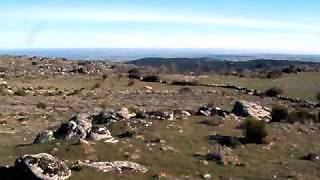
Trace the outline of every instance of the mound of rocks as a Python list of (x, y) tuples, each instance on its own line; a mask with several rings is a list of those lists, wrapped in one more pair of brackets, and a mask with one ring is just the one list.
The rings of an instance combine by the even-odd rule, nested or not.
[(222, 109), (222, 108), (210, 106), (202, 106), (204, 107), (200, 107), (197, 112), (198, 115), (211, 116), (217, 115), (223, 117), (225, 117), (229, 115), (231, 113), (227, 111)]
[(102, 125), (102, 121), (107, 123), (109, 121), (105, 119), (108, 116), (99, 117), (101, 121), (100, 120), (100, 124), (94, 124), (98, 121), (96, 116), (102, 116), (101, 113), (95, 114), (82, 113), (78, 113), (74, 115), (73, 115), (68, 122), (61, 124), (59, 128), (55, 131), (47, 130), (38, 134), (34, 141), (34, 143), (38, 144), (47, 142), (51, 141), (55, 139), (60, 139), (69, 140), (73, 139), (80, 140), (94, 140), (92, 141), (108, 140), (113, 139), (110, 132), (107, 128)]
[(134, 162), (126, 161), (122, 161), (104, 162), (93, 162), (87, 161), (81, 162), (83, 161), (79, 161), (76, 163), (80, 166), (85, 166), (97, 169), (98, 171), (107, 172), (115, 172), (121, 174), (127, 172), (145, 173), (149, 171), (148, 170), (146, 167)]
[(66, 164), (62, 161), (61, 161), (49, 154), (44, 153), (40, 153), (40, 154), (29, 155), (25, 155), (21, 157), (16, 160), (14, 169), (19, 175), (19, 177), (23, 177), (23, 179), (33, 179), (58, 180), (64, 180), (68, 179), (71, 175), (71, 171)]
[(257, 119), (258, 120), (263, 120), (269, 122), (271, 119), (271, 110), (268, 108), (260, 105), (256, 103), (246, 101), (242, 100), (243, 101), (238, 101), (235, 103), (232, 111), (235, 115), (244, 117), (251, 116)]

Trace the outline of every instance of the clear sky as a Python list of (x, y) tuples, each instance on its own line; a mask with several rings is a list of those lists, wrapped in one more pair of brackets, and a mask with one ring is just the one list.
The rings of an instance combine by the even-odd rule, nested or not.
[(313, 53), (320, 54), (320, 0), (30, 0), (26, 1), (18, 0), (0, 0), (0, 48), (111, 48), (213, 48), (236, 49), (253, 49), (268, 52)]

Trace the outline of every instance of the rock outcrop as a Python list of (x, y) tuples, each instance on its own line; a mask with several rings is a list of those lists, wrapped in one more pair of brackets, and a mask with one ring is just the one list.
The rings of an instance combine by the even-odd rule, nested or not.
[[(111, 122), (109, 118), (113, 119), (113, 118), (102, 113), (94, 114), (80, 113), (76, 113), (78, 114), (73, 115), (68, 122), (61, 124), (59, 128), (55, 131), (51, 131), (49, 130), (42, 132), (38, 134), (34, 141), (35, 144), (45, 143), (51, 141), (55, 139), (60, 139), (69, 140), (73, 139), (80, 140), (91, 140), (96, 141), (105, 140), (107, 142), (116, 142), (111, 135), (110, 131), (104, 126)], [(104, 121), (107, 124), (103, 124)], [(112, 140), (108, 141), (107, 140)]]
[(23, 177), (23, 179), (42, 180), (64, 180), (68, 179), (71, 175), (71, 171), (66, 164), (62, 161), (61, 161), (49, 154), (43, 153), (39, 154), (29, 155), (25, 155), (17, 159), (15, 163), (15, 167), (14, 167), (16, 171), (19, 175), (19, 177)]
[(206, 106), (199, 108), (197, 113), (198, 115), (211, 116), (217, 115), (218, 116), (225, 117), (229, 115), (231, 113), (218, 107)]
[(40, 144), (52, 141), (55, 139), (54, 136), (54, 132), (50, 130), (46, 130), (46, 131), (39, 133), (36, 137), (33, 143), (36, 144)]
[(244, 117), (251, 116), (257, 119), (258, 120), (263, 120), (269, 122), (271, 119), (271, 112), (269, 108), (265, 107), (255, 103), (246, 101), (237, 101), (234, 106), (232, 111), (235, 115)]

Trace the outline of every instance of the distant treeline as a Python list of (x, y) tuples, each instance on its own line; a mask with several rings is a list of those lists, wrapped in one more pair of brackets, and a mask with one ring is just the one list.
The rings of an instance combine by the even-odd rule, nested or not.
[(128, 64), (133, 64), (138, 66), (142, 66), (165, 69), (169, 71), (180, 73), (187, 73), (192, 72), (201, 74), (202, 73), (218, 72), (219, 73), (229, 71), (249, 70), (252, 71), (275, 70), (279, 70), (285, 68), (300, 68), (301, 71), (319, 69), (320, 67), (320, 63), (314, 62), (283, 60), (260, 59), (245, 61), (230, 61), (220, 60), (209, 58), (166, 58), (150, 57), (148, 58), (144, 58), (132, 61), (126, 62)]

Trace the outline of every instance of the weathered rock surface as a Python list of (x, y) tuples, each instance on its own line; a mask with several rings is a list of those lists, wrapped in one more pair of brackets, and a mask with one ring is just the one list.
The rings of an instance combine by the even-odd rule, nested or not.
[(271, 119), (271, 110), (268, 108), (252, 102), (244, 101), (237, 101), (234, 106), (232, 111), (235, 115), (244, 117), (251, 116), (259, 120), (263, 120), (269, 122)]
[(205, 107), (200, 107), (197, 113), (198, 115), (211, 116), (217, 115), (218, 116), (225, 117), (229, 115), (231, 113), (218, 107), (204, 106)]
[(107, 172), (116, 172), (122, 174), (120, 173), (129, 172), (144, 173), (148, 172), (148, 169), (145, 167), (137, 163), (128, 161), (122, 161), (104, 162), (91, 162), (87, 161), (83, 162), (79, 161), (78, 164), (81, 166), (85, 166), (97, 169), (98, 171)]
[(62, 161), (61, 161), (49, 154), (43, 153), (39, 154), (29, 155), (25, 155), (17, 159), (15, 163), (15, 168), (19, 176), (23, 177), (23, 179), (42, 180), (64, 180), (68, 179), (71, 175), (71, 171), (66, 164)]
[(136, 116), (136, 114), (134, 113), (130, 113), (128, 109), (124, 107), (122, 107), (121, 110), (119, 110), (116, 114), (121, 118), (125, 119), (129, 119)]
[(95, 141), (97, 141), (109, 139), (113, 138), (109, 130), (104, 127), (93, 127), (91, 133), (90, 131), (90, 135), (89, 139)]
[(36, 137), (33, 143), (35, 144), (39, 144), (49, 142), (54, 140), (55, 139), (54, 136), (54, 132), (50, 130), (46, 130), (46, 131), (39, 133)]
[(34, 141), (35, 144), (45, 143), (57, 139), (72, 140), (70, 139), (81, 140), (91, 140), (95, 141), (106, 140), (106, 141), (111, 140), (111, 142), (116, 142), (111, 135), (110, 131), (105, 127), (104, 128), (103, 122), (107, 123), (105, 124), (111, 123), (108, 118), (112, 118), (103, 113), (99, 113), (96, 115), (92, 115), (85, 113), (78, 113), (73, 115), (69, 121), (65, 123), (61, 124), (61, 125), (57, 130), (53, 132), (48, 130), (38, 134)]
[(55, 137), (59, 139), (65, 139), (69, 140), (74, 138), (77, 139), (84, 139), (89, 136), (90, 133), (92, 128), (92, 125), (89, 114), (83, 113), (79, 114), (75, 114), (67, 123), (61, 125), (61, 126), (55, 133)]

